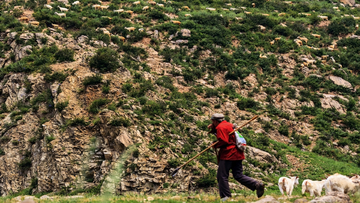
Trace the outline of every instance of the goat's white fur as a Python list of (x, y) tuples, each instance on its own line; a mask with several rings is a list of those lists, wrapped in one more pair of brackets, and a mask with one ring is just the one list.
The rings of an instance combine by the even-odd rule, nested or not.
[(310, 196), (321, 196), (321, 193), (325, 183), (328, 180), (317, 181), (313, 181), (309, 179), (305, 179), (302, 184), (302, 194), (306, 193), (304, 192), (309, 192), (310, 194)]
[(286, 177), (281, 177), (280, 179), (279, 177), (278, 185), (281, 193), (284, 195), (284, 190), (287, 195), (287, 196), (291, 196), (292, 193), (294, 188), (295, 187), (299, 184), (298, 180), (300, 179), (297, 177), (290, 177), (290, 179)]
[(325, 190), (326, 194), (327, 194), (332, 191), (338, 191), (346, 194), (350, 192), (354, 192), (359, 191), (360, 187), (359, 184), (357, 184), (353, 183), (351, 179), (346, 176), (339, 174), (335, 174), (333, 175), (328, 177), (324, 187), (325, 187)]

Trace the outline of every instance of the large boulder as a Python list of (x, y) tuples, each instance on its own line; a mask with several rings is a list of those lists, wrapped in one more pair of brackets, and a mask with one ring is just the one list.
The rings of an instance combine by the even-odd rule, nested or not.
[(339, 1), (347, 5), (351, 6), (355, 6), (355, 0), (341, 0)]
[(334, 84), (345, 87), (346, 88), (352, 89), (352, 86), (350, 82), (349, 84), (349, 82), (345, 80), (340, 77), (334, 76), (330, 76), (329, 79), (334, 82)]
[(267, 152), (261, 150), (253, 147), (247, 146), (246, 153), (246, 155), (250, 157), (252, 159), (254, 159), (260, 162), (264, 162), (274, 164), (279, 163), (279, 162), (276, 158), (276, 157), (272, 155)]
[(348, 195), (344, 194), (345, 193), (335, 192), (331, 192), (325, 196), (315, 198), (314, 200), (310, 201), (310, 203), (350, 203), (351, 201)]

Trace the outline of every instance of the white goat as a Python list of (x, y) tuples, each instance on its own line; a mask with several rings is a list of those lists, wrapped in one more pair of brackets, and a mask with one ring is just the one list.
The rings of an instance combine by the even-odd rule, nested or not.
[(356, 175), (350, 178), (351, 179), (353, 183), (360, 183), (360, 176), (358, 175)]
[(309, 192), (310, 194), (310, 196), (321, 196), (322, 189), (327, 180), (318, 181), (314, 181), (307, 179), (303, 181), (302, 186), (302, 194), (306, 193), (304, 192)]
[(332, 191), (338, 191), (342, 193), (346, 193), (359, 191), (360, 187), (359, 184), (357, 184), (353, 183), (351, 179), (346, 176), (339, 174), (335, 174), (333, 175), (328, 177), (326, 182), (325, 185), (325, 190), (326, 194), (327, 194)]
[(55, 14), (61, 17), (66, 17), (66, 13), (59, 13), (55, 12)]
[(124, 9), (121, 9), (117, 10), (113, 10), (113, 12), (118, 13), (124, 12)]
[(45, 4), (44, 7), (51, 9), (53, 8), (51, 5)]
[(68, 10), (69, 9), (58, 6), (58, 8), (59, 8), (61, 12), (67, 12)]
[(294, 188), (295, 187), (299, 184), (298, 179), (299, 181), (299, 178), (294, 176), (295, 177), (290, 177), (290, 179), (286, 177), (283, 177), (279, 178), (278, 185), (281, 193), (284, 195), (284, 191), (286, 192), (287, 196), (291, 196), (292, 193)]
[(79, 5), (81, 3), (78, 1), (76, 1), (71, 4), (73, 5)]

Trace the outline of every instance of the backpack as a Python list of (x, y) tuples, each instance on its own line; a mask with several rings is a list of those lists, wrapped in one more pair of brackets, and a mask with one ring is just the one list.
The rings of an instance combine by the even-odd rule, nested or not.
[(237, 131), (235, 131), (235, 138), (236, 142), (235, 144), (238, 149), (242, 152), (244, 152), (246, 147), (246, 141), (244, 137)]

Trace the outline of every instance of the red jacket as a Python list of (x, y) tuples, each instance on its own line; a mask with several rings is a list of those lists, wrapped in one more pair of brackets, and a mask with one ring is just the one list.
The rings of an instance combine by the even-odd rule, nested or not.
[(229, 136), (229, 133), (233, 131), (233, 124), (230, 123), (226, 121), (222, 121), (216, 128), (216, 135), (219, 142), (213, 147), (216, 148), (220, 148), (219, 157), (222, 160), (241, 160), (245, 159), (244, 153), (239, 151), (235, 144), (236, 142), (234, 133)]

